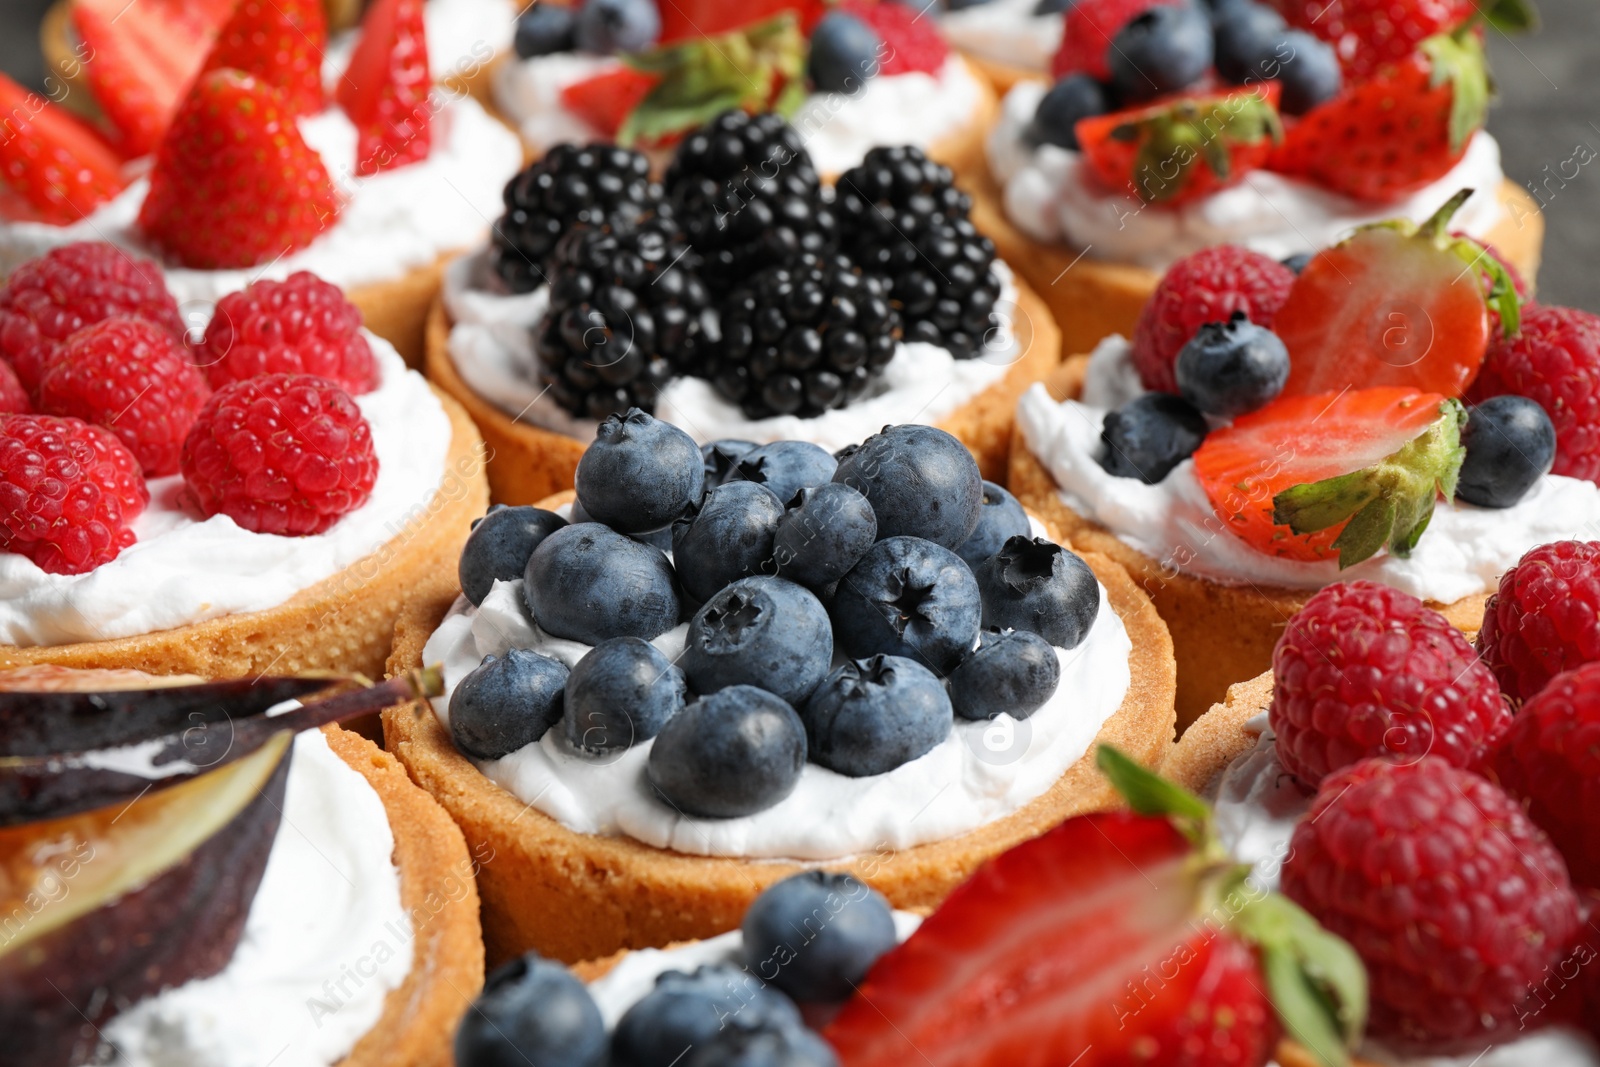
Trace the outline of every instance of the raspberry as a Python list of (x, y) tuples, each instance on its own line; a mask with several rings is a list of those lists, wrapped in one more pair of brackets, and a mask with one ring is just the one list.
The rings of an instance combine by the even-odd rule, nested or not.
[(143, 319), (182, 339), (184, 330), (174, 298), (167, 292), (160, 267), (106, 243), (84, 242), (57, 247), (41, 258), (22, 264), (0, 288), (0, 357), (10, 362), (24, 388), (32, 395), (37, 389), (52, 350), (81, 327), (118, 315)]
[(131, 526), (150, 498), (133, 456), (114, 434), (76, 419), (37, 415), (0, 415), (0, 550), (25, 555), (47, 573), (72, 574), (84, 573), (112, 560), (136, 540)]
[(1557, 433), (1557, 453), (1552, 473), (1600, 482), (1600, 316), (1572, 308), (1536, 305), (1524, 308), (1519, 334), (1509, 340), (1497, 333), (1468, 396), (1473, 404), (1492, 396), (1509, 393), (1525, 396), (1539, 403), (1550, 416)]
[(31, 412), (32, 408), (27, 391), (22, 386), (10, 364), (0, 361), (0, 414), (23, 414)]
[(1503, 693), (1516, 704), (1533, 698), (1556, 674), (1600, 658), (1600, 542), (1563, 541), (1536, 547), (1525, 554), (1514, 568), (1502, 575), (1496, 593), (1489, 598), (1477, 642), (1477, 652), (1497, 676)]
[(213, 388), (267, 374), (307, 374), (331, 379), (354, 396), (369, 392), (379, 384), (379, 369), (361, 327), (361, 315), (337, 287), (303, 270), (282, 281), (258, 281), (221, 299), (194, 356)]
[(333, 381), (309, 375), (272, 374), (229, 384), (218, 390), (202, 410), (183, 447), (182, 470), (188, 491), (204, 515), (225, 514), (243, 528), (261, 533), (304, 535), (321, 533), (369, 498), (379, 469), (368, 423), (353, 399)]
[(1517, 1034), (1532, 987), (1561, 956), (1579, 927), (1578, 899), (1559, 853), (1510, 796), (1487, 780), (1434, 757), (1403, 765), (1380, 757), (1359, 763), (1325, 780), (1308, 815), (1296, 827), (1282, 873), (1282, 889), (1328, 929), (1348, 941), (1366, 964), (1371, 986), (1369, 1034), (1396, 1051), (1441, 1054), (1482, 1050), (1485, 1045)]
[(1052, 62), (1052, 74), (1055, 79), (1076, 72), (1086, 73), (1102, 82), (1110, 80), (1108, 56), (1112, 40), (1118, 31), (1135, 17), (1152, 7), (1177, 4), (1178, 0), (1079, 0), (1065, 12), (1062, 42)]
[(167, 332), (139, 319), (120, 317), (102, 321), (77, 332), (55, 351), (39, 389), (39, 408), (43, 413), (77, 418), (112, 431), (131, 449), (147, 478), (177, 473), (182, 444), (198, 412), (211, 392), (198, 370), (189, 363), (181, 346)]
[(1243, 248), (1225, 245), (1206, 249), (1179, 260), (1168, 270), (1140, 315), (1132, 341), (1132, 359), (1146, 389), (1172, 393), (1178, 392), (1173, 369), (1179, 351), (1207, 322), (1226, 322), (1234, 311), (1245, 310), (1253, 323), (1270, 329), (1296, 278), (1293, 272), (1273, 258)]
[(1279, 760), (1305, 787), (1316, 788), (1327, 775), (1368, 757), (1388, 754), (1413, 762), (1430, 754), (1456, 767), (1473, 767), (1511, 714), (1493, 675), (1464, 636), (1418, 598), (1372, 581), (1331, 584), (1317, 593), (1289, 623), (1274, 652), (1275, 689), (1270, 714)]
[(840, 7), (867, 24), (883, 43), (879, 76), (891, 76), (914, 72), (938, 73), (949, 55), (949, 46), (937, 28), (937, 19), (923, 17), (919, 9), (909, 4), (847, 2)]

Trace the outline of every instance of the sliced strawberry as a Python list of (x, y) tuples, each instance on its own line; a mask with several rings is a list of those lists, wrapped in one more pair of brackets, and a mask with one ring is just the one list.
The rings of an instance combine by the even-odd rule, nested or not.
[(1452, 497), (1463, 454), (1458, 433), (1466, 414), (1459, 403), (1438, 394), (1397, 387), (1379, 387), (1324, 394), (1284, 396), (1208, 435), (1193, 457), (1195, 474), (1216, 512), (1231, 532), (1264, 554), (1306, 562), (1338, 558), (1341, 568), (1354, 565), (1387, 545), (1395, 555), (1407, 556), (1428, 524), (1439, 492)]
[(939, 30), (935, 19), (923, 17), (913, 6), (903, 3), (862, 0), (845, 0), (839, 6), (863, 21), (877, 34), (884, 47), (878, 76), (891, 76), (914, 72), (937, 73), (948, 59), (950, 48)]
[(562, 106), (580, 116), (605, 137), (615, 137), (628, 117), (658, 83), (659, 78), (627, 67), (619, 67), (570, 85), (561, 91)]
[(71, 114), (0, 73), (0, 175), (0, 219), (14, 221), (33, 220), (65, 226), (92, 213), (97, 206), (117, 195), (125, 186), (119, 157), (96, 133)]
[(319, 155), (305, 143), (278, 90), (248, 75), (227, 68), (202, 75), (175, 118), (157, 156), (138, 223), (152, 242), (187, 266), (206, 269), (241, 268), (264, 263), (309, 244), (339, 215), (340, 201)]
[(327, 40), (327, 24), (322, 0), (239, 0), (201, 68), (205, 71), (227, 68), (239, 69), (279, 89), (292, 115), (316, 114), (325, 106), (322, 66)]
[(1277, 109), (1281, 89), (1275, 81), (1224, 92), (1184, 93), (1130, 109), (1080, 120), (1075, 128), (1082, 149), (1098, 177), (1107, 186), (1148, 202), (1172, 205), (1194, 201), (1236, 182), (1265, 163), (1282, 131)]
[(827, 10), (826, 0), (663, 0), (659, 4), (661, 24), (660, 44), (665, 45), (706, 36), (716, 36), (774, 18), (787, 12), (793, 12), (799, 20), (801, 30), (808, 35)]
[(1052, 77), (1059, 78), (1071, 73), (1085, 73), (1100, 81), (1108, 81), (1110, 77), (1108, 58), (1112, 40), (1118, 31), (1139, 14), (1155, 6), (1175, 6), (1184, 0), (1079, 0), (1069, 6), (1064, 16), (1062, 42), (1051, 63)]
[(422, 0), (376, 0), (363, 19), (360, 41), (338, 88), (338, 102), (358, 128), (357, 174), (366, 175), (424, 160), (431, 149), (431, 110), (429, 99), (431, 85)]

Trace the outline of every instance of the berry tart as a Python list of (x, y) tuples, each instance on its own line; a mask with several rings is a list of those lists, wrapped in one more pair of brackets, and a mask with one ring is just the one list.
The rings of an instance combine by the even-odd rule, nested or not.
[[(1274, 9), (1246, 0), (1207, 5), (1156, 0), (1080, 0), (1070, 16), (1105, 23), (1090, 50), (1065, 42), (1051, 83), (1026, 81), (1009, 91), (988, 142), (989, 184), (978, 191), (974, 220), (1054, 310), (1070, 351), (1085, 352), (1106, 335), (1129, 334), (1164, 270), (1185, 255), (1219, 244), (1235, 244), (1293, 263), (1368, 222), (1399, 216), (1420, 223), (1460, 187), (1477, 190), (1455, 219), (1456, 228), (1492, 245), (1531, 282), (1539, 262), (1544, 226), (1535, 201), (1502, 173), (1498, 144), (1483, 128), (1491, 88), (1481, 43), (1486, 20), (1500, 30), (1532, 21), (1521, 0), (1347, 0), (1303, 6), (1329, 18), (1284, 20)], [(1401, 45), (1385, 35), (1402, 16), (1414, 34)]]
[(406, 367), (392, 346), (360, 328), (359, 314), (335, 287), (304, 271), (225, 296), (198, 335), (187, 334), (158, 266), (106, 243), (65, 245), (15, 271), (0, 288), (0, 422), (0, 665), (41, 663), (219, 676), (321, 668), (380, 675), (402, 601), (418, 582), (455, 556), (487, 499), (481, 441), (465, 413)]
[(454, 816), (472, 844), (498, 856), (480, 875), (489, 956), (501, 961), (530, 947), (568, 961), (719, 933), (735, 925), (759, 889), (807, 864), (841, 863), (900, 907), (931, 907), (984, 858), (1110, 798), (1086, 754), (1097, 735), (1150, 762), (1171, 744), (1173, 677), (1168, 640), (1153, 609), (1118, 567), (1098, 556), (1079, 557), (1048, 541), (1005, 490), (983, 482), (969, 453), (946, 432), (920, 425), (889, 426), (837, 459), (804, 441), (769, 445), (729, 466), (725, 447), (703, 452), (681, 429), (636, 411), (606, 420), (578, 471), (576, 499), (560, 513), (533, 507), (496, 509), (478, 526), (463, 552), (458, 586), (423, 589), (398, 625), (391, 670), (442, 661), (447, 696), (385, 712), (385, 743)]
[(1420, 228), (1404, 220), (1372, 225), (1310, 259), (1298, 276), (1260, 253), (1228, 245), (1182, 259), (1164, 277), (1129, 341), (1114, 336), (1023, 397), (1009, 486), (1065, 542), (1118, 559), (1152, 596), (1172, 632), (1180, 665), (1179, 720), (1185, 724), (1222, 698), (1228, 686), (1264, 671), (1284, 623), (1316, 589), (1340, 577), (1370, 578), (1420, 596), (1462, 628), (1474, 626), (1494, 582), (1531, 545), (1577, 534), (1600, 521), (1600, 490), (1594, 483), (1591, 383), (1600, 367), (1600, 320), (1570, 310), (1521, 305), (1516, 274), (1478, 243), (1449, 233), (1451, 208), (1464, 192)]
[[(0, 79), (9, 134), (0, 145), (0, 277), (58, 245), (87, 240), (108, 241), (141, 255), (158, 256), (184, 312), (202, 316), (206, 305), (258, 278), (282, 278), (309, 269), (347, 292), (369, 327), (419, 364), (427, 309), (447, 256), (484, 239), (501, 187), (521, 163), (515, 137), (470, 97), (432, 88), (418, 0), (379, 0), (369, 10), (347, 67), (329, 89), (321, 73), (328, 29), (318, 0), (244, 0), (222, 22), (197, 69), (191, 69), (190, 39), (163, 36), (176, 31), (160, 20), (169, 6), (157, 0), (136, 7), (85, 0), (72, 9), (84, 45), (95, 57), (84, 69), (100, 113), (92, 123), (77, 118), (59, 104)], [(176, 70), (156, 60), (186, 42)], [(166, 40), (152, 58), (150, 40)]]
[(906, 4), (873, 0), (583, 0), (568, 6), (539, 0), (520, 16), (515, 55), (494, 72), (493, 101), (535, 159), (560, 143), (608, 140), (649, 150), (664, 150), (730, 106), (783, 113), (794, 125), (820, 172), (832, 178), (854, 165), (875, 145), (910, 142), (963, 176), (983, 169), (983, 138), (994, 120), (997, 100), (987, 81), (947, 47), (934, 21)]
[(1239, 685), (1184, 735), (1165, 766), (1168, 775), (1213, 799), (1220, 836), (1264, 886), (1276, 886), (1354, 947), (1368, 967), (1372, 1006), (1364, 1055), (1383, 1064), (1600, 1065), (1600, 989), (1591, 966), (1600, 948), (1593, 917), (1600, 844), (1593, 827), (1594, 752), (1584, 740), (1600, 721), (1600, 680), (1591, 643), (1584, 654), (1567, 644), (1569, 670), (1552, 657), (1537, 678), (1510, 669), (1494, 653), (1514, 631), (1496, 630), (1496, 617), (1515, 616), (1524, 636), (1541, 631), (1553, 647), (1592, 631), (1597, 545), (1568, 542), (1542, 546), (1507, 573), (1485, 616), (1477, 650), (1440, 614), (1407, 593), (1366, 581), (1340, 582), (1319, 592), (1289, 621), (1268, 673)]
[(558, 146), (507, 184), (504, 213), (486, 250), (450, 263), (428, 330), (427, 373), (474, 416), (493, 451), (489, 477), (497, 501), (528, 504), (570, 487), (578, 461), (605, 416), (639, 406), (684, 428), (701, 443), (729, 437), (761, 444), (797, 437), (836, 450), (887, 424), (916, 421), (940, 425), (965, 441), (990, 479), (1003, 479), (1016, 398), (1060, 364), (1059, 334), (1040, 301), (1014, 278), (969, 220), (970, 199), (955, 187), (951, 172), (913, 148), (877, 148), (831, 187), (823, 184), (793, 128), (777, 115), (730, 110), (681, 142), (662, 183), (652, 182), (644, 154), (612, 145)]
[(0, 944), (0, 1015), (7, 1038), (7, 1062), (34, 1067), (203, 1063), (211, 1067), (421, 1067), (449, 1062), (449, 1036), (483, 979), (483, 950), (477, 922), (476, 865), (455, 825), (389, 754), (333, 724), (429, 683), (410, 677), (368, 689), (322, 678), (271, 676), (224, 682), (157, 678), (128, 671), (70, 671), (47, 666), (0, 673), (0, 855), (7, 875), (0, 893), (6, 920)]

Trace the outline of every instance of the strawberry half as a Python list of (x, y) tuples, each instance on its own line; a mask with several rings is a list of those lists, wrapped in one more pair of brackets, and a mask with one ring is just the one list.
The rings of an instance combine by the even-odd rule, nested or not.
[(117, 195), (125, 187), (119, 157), (96, 133), (71, 114), (0, 73), (0, 175), (0, 219), (11, 221), (37, 221), (67, 226), (92, 213), (97, 206)]
[(1365, 973), (1350, 947), (1325, 932), (1296, 905), (1246, 884), (1248, 869), (1229, 860), (1216, 843), (1205, 804), (1103, 745), (1099, 762), (1137, 812), (1083, 815), (981, 866), (907, 941), (881, 958), (825, 1033), (845, 1067), (1032, 1067), (1168, 1064), (1261, 1066), (1270, 1059), (1282, 1024), (1329, 1063), (1343, 1062), (1346, 1048), (1360, 1032), (1366, 1004)]
[(328, 36), (323, 0), (241, 0), (221, 29), (201, 71), (233, 67), (279, 89), (291, 114), (304, 115), (319, 113), (326, 103), (321, 71)]
[(566, 109), (580, 116), (592, 127), (607, 138), (614, 138), (634, 109), (648, 96), (659, 80), (654, 76), (626, 67), (619, 67), (566, 86), (561, 92), (560, 99)]
[(360, 40), (338, 88), (338, 102), (358, 129), (357, 174), (368, 175), (426, 159), (431, 149), (431, 83), (422, 0), (377, 0), (363, 18)]
[(1456, 400), (1407, 388), (1382, 387), (1316, 395), (1284, 396), (1208, 435), (1193, 457), (1195, 474), (1217, 514), (1231, 532), (1262, 553), (1303, 562), (1337, 558), (1342, 570), (1385, 548), (1405, 558), (1426, 529), (1439, 494), (1452, 498), (1464, 451), (1459, 442), (1466, 411)]
[(1216, 93), (1187, 93), (1126, 110), (1080, 120), (1075, 129), (1083, 152), (1102, 183), (1114, 190), (1123, 190), (1144, 202), (1174, 205), (1195, 200), (1236, 182), (1265, 163), (1283, 132), (1277, 110), (1281, 87), (1274, 81), (1262, 85)]
[(1489, 348), (1492, 309), (1506, 337), (1516, 334), (1520, 323), (1520, 303), (1515, 282), (1502, 263), (1474, 240), (1449, 233), (1449, 220), (1472, 193), (1463, 189), (1422, 225), (1396, 219), (1362, 228), (1345, 241), (1316, 255), (1294, 282), (1272, 325), (1290, 352), (1291, 370), (1284, 395), (1324, 393), (1350, 386), (1407, 386), (1452, 397), (1461, 396), (1477, 375)]

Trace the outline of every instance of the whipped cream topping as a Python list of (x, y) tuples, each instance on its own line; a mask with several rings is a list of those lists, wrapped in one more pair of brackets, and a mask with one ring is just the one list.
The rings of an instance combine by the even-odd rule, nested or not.
[(1441, 605), (1492, 590), (1502, 574), (1534, 546), (1573, 537), (1592, 537), (1600, 525), (1600, 486), (1584, 480), (1546, 475), (1519, 504), (1507, 509), (1480, 508), (1458, 501), (1439, 501), (1428, 530), (1407, 560), (1383, 552), (1341, 572), (1335, 560), (1308, 562), (1277, 558), (1258, 551), (1234, 535), (1217, 517), (1188, 459), (1154, 486), (1109, 474), (1098, 464), (1104, 415), (1137, 393), (1125, 339), (1115, 336), (1102, 341), (1091, 356), (1089, 381), (1083, 401), (1056, 402), (1040, 385), (1032, 386), (1019, 403), (1016, 419), (1028, 448), (1053, 476), (1065, 506), (1100, 523), (1133, 548), (1158, 561), (1169, 573), (1181, 572), (1228, 584), (1257, 584), (1310, 590), (1341, 580), (1371, 579)]
[(1482, 238), (1507, 216), (1497, 196), (1504, 180), (1498, 143), (1484, 130), (1474, 135), (1463, 158), (1446, 176), (1397, 202), (1379, 204), (1358, 200), (1303, 180), (1264, 170), (1251, 171), (1241, 182), (1193, 202), (1176, 206), (1146, 205), (1123, 192), (1106, 189), (1081, 153), (1053, 145), (1031, 146), (1023, 135), (1049, 85), (1028, 81), (1015, 86), (1002, 102), (1000, 118), (986, 142), (990, 166), (1003, 191), (1005, 213), (1017, 226), (1039, 242), (1074, 246), (1091, 258), (1128, 263), (1159, 271), (1201, 248), (1228, 243), (1242, 245), (1275, 258), (1317, 251), (1336, 242), (1359, 224), (1400, 217), (1422, 222), (1462, 187), (1477, 190), (1452, 221), (1452, 227)]
[(129, 1067), (328, 1067), (339, 1062), (380, 1019), (387, 994), (404, 982), (412, 967), (414, 928), (401, 900), (399, 872), (392, 860), (394, 839), (385, 808), (365, 779), (335, 754), (319, 730), (296, 737), (279, 829), (235, 954), (221, 973), (166, 990), (133, 1006), (104, 1026), (104, 1040), (116, 1049), (115, 1063)]
[[(960, 361), (942, 347), (922, 342), (902, 343), (879, 379), (858, 401), (815, 417), (779, 416), (752, 420), (718, 394), (707, 380), (685, 376), (673, 379), (661, 393), (655, 415), (677, 425), (701, 443), (727, 437), (763, 443), (791, 438), (813, 442), (831, 451), (862, 440), (885, 425), (907, 423), (936, 424), (1000, 380), (1024, 353), (1012, 326), (1017, 310), (1017, 288), (1008, 266), (996, 260), (994, 268), (1002, 284), (996, 308), (1000, 323), (985, 339), (980, 356)], [(593, 440), (598, 422), (571, 415), (551, 398), (541, 384), (531, 331), (549, 306), (546, 286), (527, 294), (506, 295), (499, 291), (483, 253), (454, 259), (446, 268), (442, 293), (452, 325), (447, 347), (457, 370), (472, 390), (517, 420), (587, 442)]]
[(1061, 14), (1038, 15), (1034, 13), (1040, 0), (991, 0), (962, 9), (941, 11), (938, 23), (947, 40), (964, 51), (1010, 65), (1036, 71), (1042, 76), (1048, 72), (1052, 58), (1059, 49), (1063, 38), (1064, 20)]
[[(520, 4), (510, 0), (428, 0), (423, 10), (430, 71), (436, 82), (451, 77), (470, 77), (487, 66), (496, 55), (511, 47)], [(361, 31), (356, 27), (341, 32), (330, 38), (323, 62), (324, 80), (331, 88), (348, 65)]]
[[(246, 269), (204, 270), (166, 266), (166, 282), (186, 316), (259, 278), (280, 279), (303, 269), (345, 289), (395, 280), (413, 270), (433, 265), (443, 254), (480, 244), (502, 209), (502, 186), (522, 165), (517, 138), (473, 100), (436, 89), (432, 152), (424, 161), (365, 177), (356, 174), (357, 132), (337, 106), (300, 120), (299, 127), (308, 144), (321, 155), (343, 205), (338, 220), (310, 245), (262, 266)], [(107, 241), (153, 258), (157, 258), (136, 224), (149, 185), (143, 176), (88, 217), (65, 227), (33, 222), (0, 223), (0, 276), (60, 245), (78, 241)]]
[[(0, 645), (33, 646), (111, 639), (169, 629), (230, 614), (269, 609), (374, 553), (432, 506), (442, 482), (451, 441), (451, 422), (422, 376), (409, 370), (389, 343), (368, 334), (382, 376), (378, 389), (354, 398), (370, 425), (379, 469), (370, 500), (320, 535), (299, 537), (254, 533), (222, 515), (204, 519), (181, 503), (182, 475), (150, 479), (151, 502), (133, 526), (138, 541), (107, 564), (82, 575), (48, 574), (23, 555), (0, 552)], [(382, 568), (352, 575), (352, 582), (372, 581)]]

